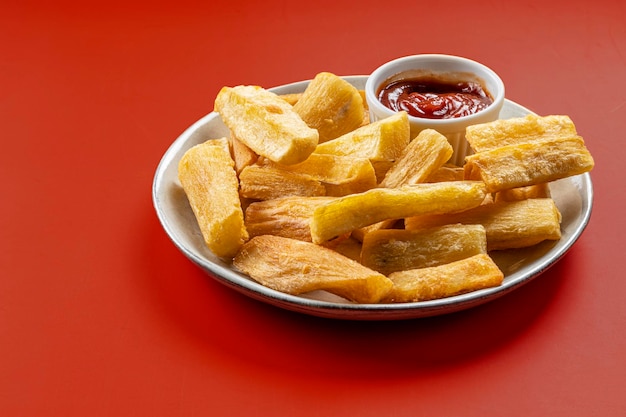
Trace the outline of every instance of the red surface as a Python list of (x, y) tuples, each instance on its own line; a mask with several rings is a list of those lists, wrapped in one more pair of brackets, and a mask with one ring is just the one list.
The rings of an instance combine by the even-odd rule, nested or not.
[[(0, 209), (0, 416), (196, 416), (200, 415), (399, 416), (623, 416), (626, 409), (623, 382), (626, 375), (626, 283), (622, 268), (624, 236), (623, 140), (626, 129), (626, 5), (620, 1), (492, 1), (400, 2), (321, 0), (302, 6), (286, 1), (178, 2), (4, 2), (0, 7), (0, 177), (3, 181)], [(290, 313), (247, 298), (208, 278), (177, 251), (160, 226), (151, 203), (151, 183), (156, 166), (168, 146), (187, 126), (211, 110), (214, 96), (223, 85), (257, 84), (269, 87), (312, 77), (321, 70), (344, 75), (369, 73), (381, 62), (404, 55), (429, 52), (463, 55), (492, 66), (506, 82), (507, 97), (541, 114), (567, 114), (573, 119), (597, 162), (592, 173), (596, 199), (590, 225), (568, 255), (541, 277), (504, 298), (465, 312), (427, 319), (379, 323), (335, 321)]]

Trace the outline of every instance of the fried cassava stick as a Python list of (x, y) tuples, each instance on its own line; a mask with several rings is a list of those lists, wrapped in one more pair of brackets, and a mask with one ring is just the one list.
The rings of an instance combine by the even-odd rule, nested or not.
[(455, 224), (417, 230), (393, 229), (379, 230), (368, 233), (363, 240), (361, 255), (361, 263), (370, 268), (387, 275), (396, 271), (435, 266), (451, 262), (482, 253), (487, 253), (486, 231), (482, 225), (467, 225)]
[(223, 87), (218, 94), (215, 101), (215, 109), (220, 115), (224, 123), (236, 137), (256, 153), (277, 162), (285, 164), (294, 164), (304, 161), (314, 150), (318, 143), (319, 137), (317, 130), (309, 127), (294, 110), (292, 106), (275, 94), (258, 86), (238, 86), (234, 87)]
[(232, 257), (247, 239), (248, 235), (244, 225), (243, 213), (238, 192), (238, 184), (233, 162), (228, 149), (228, 140), (224, 138), (209, 141), (191, 148), (185, 153), (178, 165), (178, 171), (179, 179), (187, 196), (207, 246), (219, 257)]
[(504, 278), (503, 274), (491, 258), (485, 254), (479, 254), (474, 256), (439, 266), (396, 272), (389, 275), (394, 284), (392, 290), (384, 297), (383, 302), (411, 302), (424, 301), (442, 298), (500, 285)]
[(485, 199), (484, 183), (476, 181), (455, 181), (451, 182), (410, 185), (392, 189), (378, 188), (361, 193), (342, 197), (320, 206), (315, 210), (311, 222), (311, 235), (314, 243), (321, 243), (356, 229), (389, 219), (397, 219), (424, 214), (440, 214), (456, 212), (478, 206)]
[(394, 188), (404, 185), (408, 185), (426, 182), (429, 177), (446, 163), (453, 154), (453, 150), (446, 137), (432, 129), (425, 129), (418, 134), (408, 145), (400, 156), (389, 169), (380, 185), (383, 187)]
[(276, 236), (265, 235), (253, 238), (244, 245), (233, 261), (234, 266), (261, 284), (281, 292), (296, 295), (318, 290), (324, 290), (357, 303), (377, 303), (391, 288), (393, 284), (387, 277), (360, 264), (330, 249), (312, 243)]
[(359, 127), (363, 122), (365, 110), (363, 99), (357, 88), (342, 78), (329, 72), (320, 72), (312, 80), (294, 105), (294, 109), (308, 125), (319, 132), (319, 144), (334, 139)]
[(405, 228), (413, 230), (432, 227), (439, 225), (456, 223), (469, 224), (479, 224), (485, 227), (487, 238), (487, 250), (497, 250), (518, 248), (530, 246), (545, 240), (558, 240), (561, 236), (560, 224), (561, 215), (554, 201), (550, 198), (538, 198), (515, 201), (501, 201), (480, 206), (460, 213), (445, 215), (430, 215), (418, 216), (405, 219)]
[(481, 152), (468, 156), (464, 168), (465, 179), (472, 180), (481, 180), (485, 182), (488, 192), (496, 192), (508, 189), (544, 183), (590, 171), (594, 167), (594, 162), (581, 137), (577, 136), (571, 136), (566, 138), (550, 139), (513, 145), (508, 145)]

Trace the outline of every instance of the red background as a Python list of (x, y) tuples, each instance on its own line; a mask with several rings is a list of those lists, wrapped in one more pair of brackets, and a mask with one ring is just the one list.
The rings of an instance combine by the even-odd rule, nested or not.
[[(626, 283), (622, 269), (624, 234), (623, 139), (626, 129), (626, 7), (624, 1), (490, 1), (402, 2), (318, 0), (305, 6), (290, 1), (48, 2), (2, 1), (0, 7), (0, 179), (0, 416), (195, 416), (199, 415), (398, 416), (436, 415), (447, 416), (623, 416), (626, 409), (623, 382), (626, 376)], [(386, 60), (415, 53), (449, 53), (473, 58), (497, 70), (507, 85), (507, 97), (540, 114), (567, 114), (573, 119), (597, 163), (592, 175), (595, 191), (593, 214), (586, 231), (563, 260), (539, 278), (507, 296), (477, 308), (445, 316), (397, 322), (354, 322), (323, 319), (288, 312), (247, 298), (215, 282), (188, 261), (169, 240), (156, 218), (151, 201), (151, 184), (158, 161), (174, 139), (190, 124), (211, 110), (215, 95), (223, 85), (256, 84), (268, 87), (311, 78), (320, 70), (342, 75), (367, 74)]]

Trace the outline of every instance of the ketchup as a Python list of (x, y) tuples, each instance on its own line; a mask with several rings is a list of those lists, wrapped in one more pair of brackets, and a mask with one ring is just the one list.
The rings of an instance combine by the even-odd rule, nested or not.
[(489, 106), (494, 100), (479, 82), (450, 82), (432, 77), (427, 78), (416, 78), (396, 80), (382, 86), (378, 93), (378, 97), (382, 104), (395, 111), (405, 111), (412, 116), (431, 119), (445, 119), (471, 115)]

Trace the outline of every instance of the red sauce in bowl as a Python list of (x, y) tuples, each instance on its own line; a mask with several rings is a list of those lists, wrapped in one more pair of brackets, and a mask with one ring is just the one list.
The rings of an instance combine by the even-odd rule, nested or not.
[(424, 78), (401, 79), (384, 84), (378, 92), (378, 98), (383, 105), (395, 111), (405, 111), (412, 116), (431, 119), (443, 119), (467, 116), (475, 113), (489, 106), (494, 100), (479, 82), (466, 82), (446, 81), (432, 77)]

